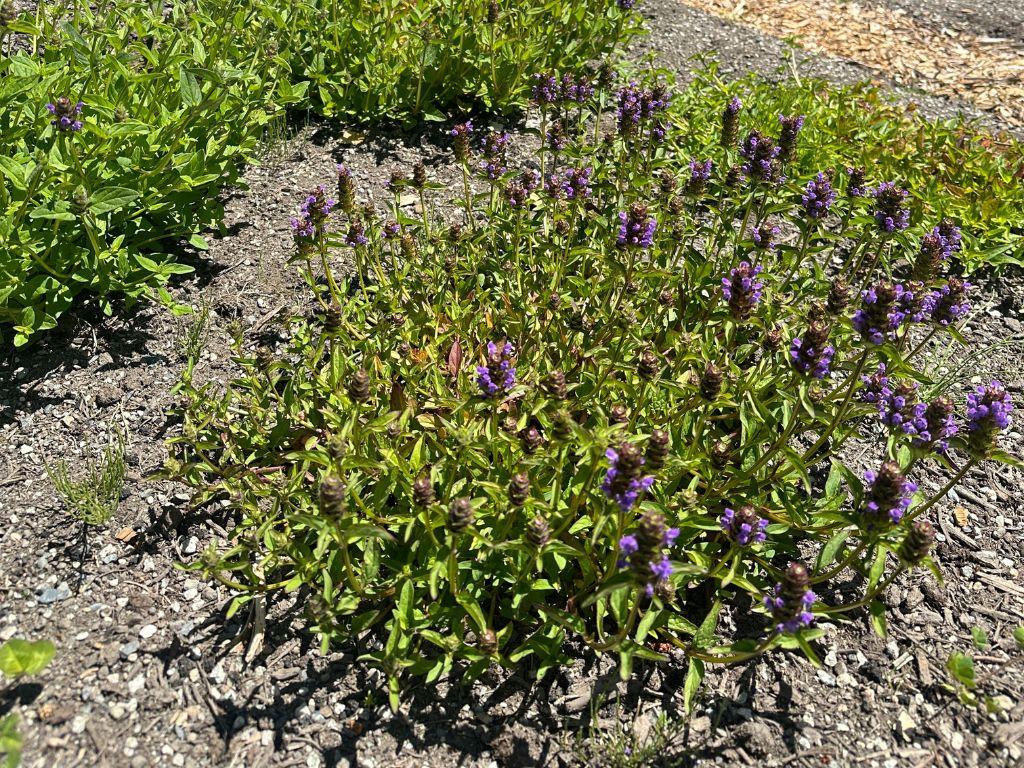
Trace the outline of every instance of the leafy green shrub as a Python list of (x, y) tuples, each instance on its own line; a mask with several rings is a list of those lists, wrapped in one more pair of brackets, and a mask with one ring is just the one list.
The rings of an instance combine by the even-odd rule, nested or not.
[[(18, 681), (23, 677), (37, 674), (47, 667), (55, 654), (55, 647), (51, 642), (44, 640), (31, 642), (18, 638), (14, 638), (0, 645), (0, 675), (12, 681)], [(22, 747), (22, 738), (18, 730), (18, 713), (12, 712), (0, 718), (0, 756), (4, 756), (3, 765), (7, 768), (16, 768), (20, 763)]]
[(181, 238), (203, 247), (197, 232), (220, 221), (221, 205), (216, 193), (224, 186), (237, 182), (244, 163), (252, 161), (265, 125), (288, 99), (275, 92), (283, 65), (268, 50), (273, 43), (259, 35), (258, 11), (241, 2), (224, 3), (217, 16), (178, 3), (165, 15), (162, 3), (105, 3), (94, 12), (83, 6), (72, 20), (42, 4), (35, 25), (19, 22), (14, 29), (30, 33), (31, 49), (20, 49), (0, 60), (0, 228), (3, 249), (0, 319), (14, 325), (15, 343), (23, 343), (33, 332), (50, 327), (83, 290), (100, 297), (108, 313), (112, 293), (135, 299), (175, 274), (192, 271), (169, 258)]
[[(944, 385), (920, 367), (922, 346), (936, 334), (953, 336), (969, 309), (964, 282), (941, 274), (960, 241), (956, 227), (945, 221), (925, 233), (909, 227), (904, 191), (884, 180), (848, 185), (844, 173), (801, 176), (801, 120), (786, 118), (780, 140), (747, 129), (739, 101), (705, 106), (723, 116), (722, 141), (692, 159), (677, 148), (690, 139), (672, 118), (665, 87), (629, 85), (587, 100), (581, 118), (553, 87), (538, 91), (549, 132), (537, 171), (508, 169), (508, 136), (456, 125), (451, 140), (467, 181), (486, 187), (458, 202), (466, 221), (446, 228), (422, 166), (411, 177), (428, 203), (423, 219), (409, 219), (399, 209), (400, 181), (388, 222), (355, 205), (351, 173), (339, 169), (340, 224), (326, 189), (313, 190), (294, 221), (295, 260), (311, 287), (310, 316), (293, 318), (286, 350), (238, 348), (239, 377), (225, 387), (185, 380), (182, 435), (174, 441), (167, 473), (193, 486), (198, 502), (224, 500), (233, 511), (230, 538), (196, 565), (238, 593), (233, 609), (270, 593), (298, 590), (322, 642), (360, 638), (365, 659), (385, 669), (395, 704), (404, 672), (434, 680), (461, 662), (469, 679), (493, 661), (512, 666), (532, 656), (538, 675), (571, 659), (570, 647), (619, 652), (624, 676), (636, 657), (655, 660), (676, 649), (692, 659), (686, 697), (692, 702), (706, 662), (735, 662), (776, 647), (800, 647), (813, 659), (811, 622), (868, 606), (876, 628), (885, 631), (880, 593), (896, 575), (926, 559), (933, 534), (923, 516), (954, 482), (985, 456), (1011, 461), (994, 447), (1009, 418), (1009, 398), (997, 383), (971, 394), (962, 437)], [(939, 495), (923, 495), (907, 477), (922, 462), (939, 462), (955, 471)], [(855, 572), (864, 578), (861, 598), (838, 605), (827, 590), (834, 579)], [(868, 475), (847, 461), (845, 445), (863, 437), (871, 449)], [(618, 106), (606, 136), (594, 147), (595, 113), (604, 102)], [(720, 638), (719, 618), (727, 605), (737, 609), (734, 638)], [(346, 277), (332, 267), (349, 251), (356, 271)]]
[(291, 4), (286, 11), (277, 11), (277, 4), (266, 4), (268, 16), (277, 22), (276, 37), (288, 53), (294, 82), (308, 82), (315, 105), (326, 114), (343, 115), (365, 122), (382, 116), (439, 119), (456, 108), (482, 107), (503, 112), (525, 105), (531, 76), (537, 72), (576, 68), (611, 52), (615, 45), (636, 30), (630, 13), (613, 0), (535, 0), (523, 1), (469, 0), (457, 3), (450, 0), (381, 0), (370, 7), (360, 0), (312, 0)]
[(727, 85), (720, 80), (715, 63), (710, 60), (676, 101), (688, 131), (685, 148), (698, 152), (717, 131), (716, 116), (704, 109), (709, 99), (719, 98), (726, 89), (740, 94), (746, 102), (759, 104), (763, 121), (757, 127), (774, 132), (776, 114), (801, 114), (807, 116), (807, 129), (801, 138), (806, 151), (798, 161), (799, 172), (808, 173), (819, 167), (860, 167), (880, 178), (900, 178), (915, 200), (915, 213), (923, 219), (947, 217), (959, 222), (966, 244), (958, 259), (969, 272), (986, 265), (1024, 264), (1024, 144), (1007, 134), (996, 134), (962, 118), (935, 121), (924, 118), (915, 111), (897, 103), (869, 83), (843, 87), (814, 78), (773, 82), (752, 74)]

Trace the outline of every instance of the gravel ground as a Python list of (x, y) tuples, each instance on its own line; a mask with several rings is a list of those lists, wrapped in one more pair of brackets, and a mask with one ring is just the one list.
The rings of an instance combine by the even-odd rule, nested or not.
[[(228, 593), (179, 569), (219, 533), (209, 522), (188, 514), (181, 488), (148, 479), (166, 457), (163, 442), (175, 427), (165, 416), (182, 363), (176, 344), (182, 328), (160, 308), (148, 307), (117, 321), (84, 312), (0, 370), (0, 435), (8, 469), (0, 479), (0, 640), (16, 635), (54, 639), (60, 653), (40, 680), (0, 693), (0, 715), (14, 705), (23, 713), (27, 766), (451, 766), (594, 765), (613, 751), (609, 736), (625, 727), (642, 743), (654, 733), (659, 713), (680, 718), (654, 763), (669, 765), (1005, 766), (1022, 764), (1024, 681), (1009, 633), (1024, 620), (1024, 512), (1018, 490), (1021, 472), (987, 467), (974, 471), (938, 513), (943, 584), (920, 573), (899, 579), (887, 595), (891, 637), (875, 638), (862, 615), (832, 627), (817, 647), (825, 665), (817, 670), (795, 654), (781, 653), (709, 674), (698, 711), (686, 719), (680, 711), (684, 665), (644, 668), (628, 686), (618, 683), (612, 659), (586, 658), (542, 685), (499, 671), (468, 688), (451, 679), (436, 689), (421, 689), (393, 716), (379, 675), (354, 663), (358, 649), (344, 648), (324, 657), (305, 633), (296, 607), (285, 602), (272, 607), (264, 649), (245, 661), (244, 616), (225, 618)], [(331, 179), (334, 162), (351, 166), (369, 198), (385, 200), (383, 185), (393, 170), (407, 171), (422, 156), (435, 180), (454, 180), (441, 128), (426, 134), (349, 134), (311, 125), (247, 175), (250, 191), (231, 196), (224, 235), (215, 239), (196, 276), (175, 288), (179, 299), (196, 305), (204, 295), (213, 309), (209, 341), (196, 376), (223, 380), (230, 376), (228, 326), (240, 322), (250, 335), (276, 333), (273, 317), (303, 301), (304, 292), (285, 259), (290, 246), (286, 222), (308, 188)], [(715, 49), (732, 73), (752, 68), (769, 75), (786, 59), (779, 43), (666, 0), (650, 0), (645, 7), (654, 35), (634, 52), (658, 51), (660, 61), (685, 75), (689, 55)], [(130, 433), (128, 485), (122, 506), (111, 524), (84, 534), (55, 499), (42, 462), (85, 455), (115, 426)], [(982, 288), (983, 309), (967, 331), (973, 349), (986, 350), (970, 377), (1000, 375), (1020, 400), (1024, 281), (1015, 276)], [(1005, 713), (989, 716), (961, 706), (944, 688), (943, 664), (951, 651), (970, 652), (972, 627), (981, 626), (993, 641), (978, 664), (988, 690), (1005, 698)], [(865, 77), (864, 69), (818, 57), (810, 63), (814, 72), (847, 82)], [(949, 115), (958, 106), (912, 96), (934, 114)], [(1011, 449), (1021, 454), (1024, 441), (1014, 432)], [(926, 487), (936, 487), (938, 475), (921, 477)]]
[(965, 0), (881, 0), (881, 4), (896, 9), (901, 9), (911, 16), (922, 21), (938, 21), (943, 25), (966, 31), (978, 36), (1011, 39), (1024, 42), (1024, 2), (1020, 0), (988, 0), (984, 2), (969, 2)]

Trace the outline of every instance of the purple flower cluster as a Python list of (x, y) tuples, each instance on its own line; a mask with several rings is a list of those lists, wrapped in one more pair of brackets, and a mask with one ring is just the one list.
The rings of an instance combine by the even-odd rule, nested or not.
[(628, 512), (634, 505), (642, 492), (650, 488), (654, 481), (654, 476), (641, 476), (645, 459), (638, 449), (630, 443), (623, 443), (618, 449), (610, 448), (605, 453), (611, 464), (602, 483), (602, 491), (611, 499), (615, 501), (623, 512)]
[(555, 104), (559, 101), (561, 93), (558, 80), (555, 75), (548, 73), (535, 73), (533, 76), (533, 83), (531, 89), (531, 98), (534, 103), (541, 107)]
[(351, 247), (363, 246), (367, 245), (369, 241), (365, 233), (365, 229), (363, 224), (360, 220), (356, 219), (351, 222), (345, 237), (345, 244)]
[(699, 195), (704, 193), (712, 172), (714, 162), (710, 159), (706, 159), (702, 161), (692, 158), (689, 164), (690, 176), (685, 185), (685, 190), (688, 195)]
[(754, 507), (745, 504), (738, 511), (726, 507), (718, 521), (726, 535), (734, 542), (740, 546), (745, 546), (764, 542), (767, 536), (766, 531), (768, 524), (767, 520), (758, 516)]
[(734, 96), (727, 104), (722, 113), (720, 144), (724, 147), (731, 147), (735, 142), (738, 134), (739, 122), (739, 113), (742, 108), (742, 103), (740, 99)]
[(463, 164), (468, 161), (470, 153), (470, 140), (474, 130), (472, 122), (467, 120), (466, 122), (455, 125), (450, 132), (453, 142), (453, 148), (456, 159)]
[(820, 172), (807, 184), (801, 199), (803, 208), (807, 216), (813, 219), (820, 219), (827, 215), (837, 196), (837, 192), (832, 188), (831, 179), (824, 173)]
[(858, 392), (859, 399), (864, 402), (879, 404), (886, 397), (891, 393), (890, 385), (890, 380), (886, 372), (886, 366), (880, 363), (875, 374), (861, 376), (862, 387)]
[(779, 115), (780, 129), (779, 147), (780, 151), (779, 156), (782, 162), (788, 162), (793, 156), (795, 149), (797, 138), (804, 124), (805, 118), (803, 115), (795, 116), (787, 116)]
[(919, 400), (917, 383), (912, 381), (903, 381), (883, 388), (877, 401), (878, 410), (881, 421), (888, 426), (898, 429), (907, 435), (918, 435), (928, 430), (924, 415), (927, 406)]
[(616, 244), (618, 248), (633, 248), (646, 249), (651, 247), (656, 229), (656, 221), (654, 217), (648, 215), (648, 209), (644, 204), (636, 203), (627, 210), (619, 213), (619, 229)]
[(594, 92), (594, 87), (592, 82), (588, 78), (582, 77), (578, 77), (571, 73), (564, 73), (561, 79), (560, 88), (560, 98), (563, 104), (584, 104), (590, 100)]
[(579, 167), (565, 170), (558, 179), (561, 192), (567, 200), (582, 200), (589, 197), (591, 191), (590, 187), (593, 170), (591, 167)]
[(492, 130), (485, 136), (483, 146), (483, 158), (479, 167), (487, 178), (493, 181), (501, 177), (508, 170), (507, 151), (512, 136), (507, 132), (498, 132)]
[(733, 319), (742, 320), (748, 319), (762, 297), (763, 289), (763, 283), (757, 278), (762, 270), (760, 266), (752, 266), (748, 261), (742, 261), (738, 266), (730, 270), (729, 276), (722, 278), (723, 295), (728, 304)]
[(952, 400), (944, 396), (935, 399), (924, 408), (923, 414), (924, 426), (913, 441), (914, 446), (922, 448), (933, 448), (938, 453), (944, 455), (948, 452), (948, 439), (957, 434), (958, 429), (953, 412), (954, 408)]
[(631, 82), (617, 92), (617, 124), (620, 135), (628, 139), (632, 138), (640, 134), (642, 125), (645, 121), (652, 123), (651, 132), (653, 140), (660, 141), (664, 136), (664, 114), (668, 107), (670, 99), (666, 88), (661, 83), (649, 88), (642, 87), (635, 82)]
[(813, 620), (812, 608), (816, 600), (816, 596), (810, 588), (810, 576), (806, 567), (802, 563), (794, 562), (789, 564), (780, 581), (764, 598), (764, 605), (771, 613), (775, 631), (782, 633), (791, 633), (810, 625)]
[(774, 250), (777, 246), (777, 241), (781, 231), (778, 226), (761, 225), (754, 228), (752, 234), (752, 239), (756, 247), (763, 250)]
[(790, 359), (795, 368), (805, 374), (809, 374), (820, 380), (828, 376), (835, 351), (834, 347), (827, 344), (830, 330), (826, 324), (819, 321), (814, 321), (809, 324), (808, 329), (804, 337), (793, 338), (790, 349)]
[(299, 216), (291, 218), (290, 223), (294, 238), (300, 251), (308, 249), (317, 239), (323, 235), (325, 224), (335, 204), (334, 200), (327, 197), (325, 187), (320, 184), (312, 193), (307, 196), (301, 205)]
[(83, 125), (79, 117), (85, 105), (83, 101), (73, 102), (67, 97), (61, 96), (51, 103), (46, 104), (46, 108), (55, 118), (50, 122), (59, 132), (76, 132), (82, 129)]
[(941, 326), (948, 326), (957, 322), (969, 313), (971, 305), (967, 297), (972, 284), (957, 278), (951, 278), (944, 286), (926, 296), (923, 303), (923, 310), (930, 318), (934, 322)]
[(906, 229), (909, 225), (909, 210), (903, 206), (908, 194), (907, 190), (897, 187), (894, 182), (883, 182), (871, 191), (874, 202), (874, 218), (877, 225), (881, 230), (887, 233)]
[(1000, 382), (994, 380), (988, 385), (978, 386), (975, 391), (967, 395), (967, 429), (970, 447), (976, 452), (985, 454), (994, 446), (999, 432), (1010, 427), (1013, 404), (1010, 395)]
[(674, 571), (664, 550), (673, 546), (679, 534), (679, 528), (668, 528), (662, 515), (657, 513), (649, 512), (643, 515), (634, 534), (625, 535), (618, 542), (620, 567), (629, 566), (638, 582), (643, 583), (647, 596), (653, 596), (656, 586), (666, 582)]
[(891, 461), (887, 461), (882, 464), (877, 473), (869, 470), (864, 475), (865, 481), (869, 484), (862, 502), (861, 511), (867, 528), (871, 528), (898, 523), (910, 506), (913, 494), (917, 489), (917, 485), (905, 478), (898, 464)]
[(879, 345), (892, 338), (907, 317), (904, 308), (906, 301), (904, 296), (906, 292), (902, 285), (883, 281), (861, 292), (862, 306), (853, 316), (853, 326), (870, 343)]
[(507, 341), (496, 343), (490, 341), (487, 345), (486, 365), (477, 366), (477, 383), (483, 396), (490, 398), (509, 392), (516, 385), (516, 369), (512, 367), (511, 360), (515, 352), (513, 345)]
[(769, 184), (780, 184), (784, 179), (779, 170), (779, 157), (781, 150), (772, 139), (755, 130), (749, 133), (741, 145), (740, 152), (745, 161), (742, 167), (743, 173), (755, 182), (761, 182)]
[(863, 196), (867, 193), (866, 182), (866, 176), (863, 169), (854, 167), (847, 167), (846, 171), (848, 176), (847, 195), (854, 198)]

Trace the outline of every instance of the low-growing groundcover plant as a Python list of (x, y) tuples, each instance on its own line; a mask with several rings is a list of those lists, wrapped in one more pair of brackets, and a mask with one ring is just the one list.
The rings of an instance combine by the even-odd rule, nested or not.
[[(36, 675), (47, 667), (55, 654), (56, 648), (50, 641), (40, 640), (32, 642), (17, 638), (13, 638), (0, 645), (0, 678), (6, 678), (12, 686), (24, 677)], [(22, 749), (22, 738), (18, 730), (18, 713), (11, 712), (0, 717), (0, 757), (5, 768), (16, 768), (20, 764)]]
[(258, 161), (264, 138), (287, 119), (286, 108), (346, 116), (367, 122), (388, 118), (439, 118), (446, 109), (475, 104), (504, 112), (525, 104), (530, 70), (546, 67), (575, 67), (604, 55), (637, 31), (628, 3), (543, 0), (524, 2), (356, 2), (352, 0), (312, 0), (288, 4), (234, 0), (193, 0), (164, 3), (117, 0), (94, 5), (38, 3), (34, 12), (19, 15), (11, 0), (0, 1), (0, 323), (13, 328), (13, 343), (22, 345), (37, 331), (52, 328), (80, 293), (97, 296), (104, 312), (112, 313), (116, 297), (132, 302), (153, 294), (173, 305), (163, 286), (172, 276), (193, 271), (176, 259), (184, 242), (205, 249), (201, 232), (222, 221), (220, 190), (238, 184), (245, 165)]
[[(323, 644), (350, 640), (387, 673), (394, 707), (405, 679), (435, 680), (456, 666), (468, 680), (491, 664), (532, 664), (538, 676), (571, 660), (581, 647), (619, 654), (624, 677), (636, 658), (658, 661), (675, 651), (689, 658), (687, 698), (691, 702), (707, 663), (734, 663), (776, 648), (800, 648), (814, 659), (815, 624), (866, 607), (878, 632), (886, 628), (881, 592), (906, 569), (931, 564), (929, 510), (972, 466), (986, 459), (1013, 461), (997, 447), (1013, 405), (998, 381), (978, 388), (962, 403), (920, 363), (929, 338), (955, 338), (970, 309), (970, 284), (946, 272), (963, 241), (955, 221), (919, 221), (901, 181), (827, 166), (801, 175), (803, 116), (775, 114), (773, 132), (758, 131), (740, 99), (727, 97), (705, 106), (720, 116), (716, 140), (697, 155), (679, 153), (682, 136), (664, 83), (600, 83), (581, 97), (576, 76), (536, 75), (533, 95), (541, 114), (542, 148), (535, 164), (517, 169), (508, 162), (511, 137), (467, 122), (452, 128), (452, 149), (465, 178), (456, 222), (444, 220), (438, 188), (422, 165), (389, 181), (396, 198), (390, 212), (357, 205), (354, 176), (339, 166), (337, 189), (314, 188), (293, 220), (294, 262), (311, 288), (308, 316), (293, 318), (284, 350), (238, 346), (239, 376), (223, 389), (190, 376), (183, 383), (182, 433), (174, 442), (167, 473), (195, 487), (197, 504), (221, 499), (231, 509), (230, 537), (195, 565), (237, 593), (232, 610), (283, 591), (296, 592)], [(926, 463), (948, 468), (949, 480), (938, 493), (924, 493), (913, 481)], [(425, 201), (422, 217), (406, 215), (398, 199), (411, 188)], [(867, 471), (847, 461), (844, 445), (863, 441)], [(831, 587), (852, 578), (860, 597), (839, 602)], [(738, 629), (724, 637), (719, 618), (734, 609)]]

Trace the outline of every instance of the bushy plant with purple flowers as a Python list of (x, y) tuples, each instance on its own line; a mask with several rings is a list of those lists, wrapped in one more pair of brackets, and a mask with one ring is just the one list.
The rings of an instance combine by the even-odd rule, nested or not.
[[(732, 663), (783, 646), (813, 655), (818, 623), (866, 608), (878, 619), (884, 587), (910, 567), (930, 564), (924, 516), (975, 462), (996, 458), (1013, 403), (995, 382), (960, 402), (918, 369), (923, 339), (959, 333), (964, 319), (944, 293), (942, 270), (925, 280), (909, 280), (921, 244), (907, 234), (880, 233), (868, 200), (830, 193), (839, 168), (802, 172), (801, 141), (814, 123), (783, 122), (789, 134), (745, 142), (749, 173), (729, 174), (742, 150), (721, 135), (744, 136), (755, 111), (712, 110), (737, 126), (721, 125), (698, 151), (681, 151), (690, 136), (683, 122), (674, 123), (661, 83), (621, 87), (601, 85), (572, 106), (583, 118), (564, 121), (566, 145), (517, 167), (485, 130), (454, 130), (456, 159), (469, 192), (441, 211), (427, 198), (422, 216), (410, 217), (396, 196), (387, 209), (331, 210), (295, 258), (312, 291), (309, 315), (294, 317), (282, 331), (289, 342), (269, 351), (239, 340), (236, 379), (220, 394), (213, 385), (183, 382), (182, 435), (174, 441), (168, 473), (195, 488), (197, 504), (223, 498), (234, 512), (226, 540), (194, 565), (237, 592), (236, 606), (279, 589), (303, 589), (309, 620), (325, 644), (360, 637), (367, 661), (385, 670), (395, 702), (406, 676), (478, 675), (490, 664), (534, 663), (539, 674), (568, 660), (571, 647), (619, 653), (624, 676), (636, 661), (686, 657), (695, 681), (708, 663)], [(949, 469), (952, 478), (937, 494), (918, 490), (914, 479), (925, 465)], [(541, 78), (536, 109), (553, 115), (566, 77)], [(860, 595), (840, 599), (829, 585), (854, 572)], [(755, 606), (731, 637), (719, 617)], [(358, 218), (365, 240), (355, 244), (343, 236)], [(860, 440), (859, 462), (846, 449)]]

